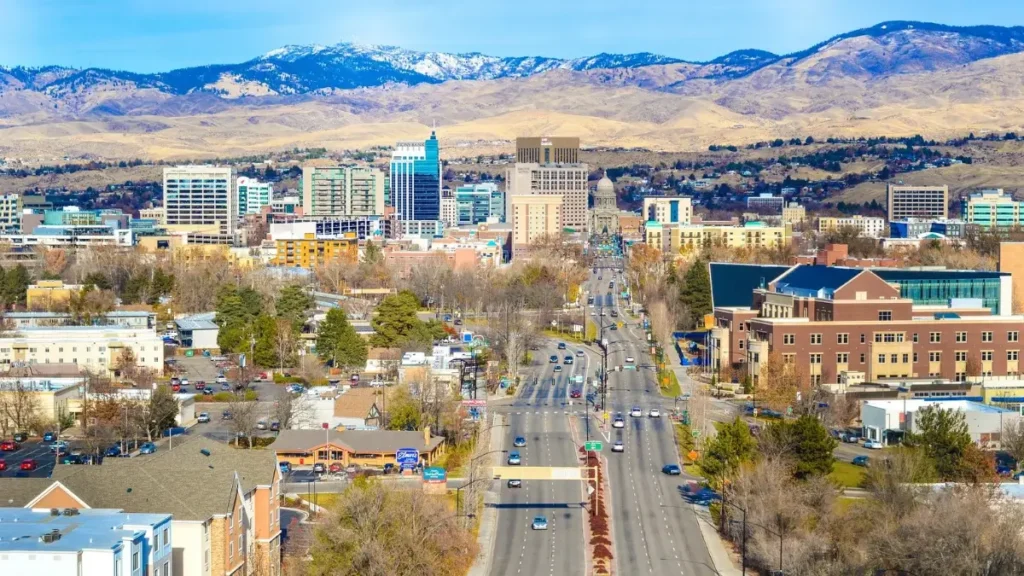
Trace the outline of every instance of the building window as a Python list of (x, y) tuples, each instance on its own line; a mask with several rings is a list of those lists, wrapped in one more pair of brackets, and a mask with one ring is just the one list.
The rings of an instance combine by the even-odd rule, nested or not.
[(913, 337), (912, 340), (914, 343), (918, 343), (919, 341), (918, 333), (913, 333)]
[(739, 349), (743, 349), (744, 347), (744, 342), (743, 340), (739, 340)]
[(890, 363), (896, 364), (897, 362), (898, 364), (898, 354), (891, 354), (890, 357)]
[(1019, 340), (1019, 332), (1017, 331), (1009, 331), (1007, 334), (1007, 341), (1010, 342), (1018, 342)]
[(163, 546), (165, 546), (166, 547), (169, 543), (169, 529), (165, 528), (163, 531)]
[(810, 356), (810, 364), (821, 364), (822, 356), (820, 353), (811, 353)]
[(847, 333), (838, 333), (837, 336), (837, 343), (840, 344), (848, 344), (849, 340), (849, 334)]
[(860, 363), (865, 363), (866, 359), (865, 355), (866, 354), (862, 353), (860, 355)]
[(886, 362), (886, 358), (885, 354), (878, 354), (878, 362), (879, 364), (883, 364)]
[(861, 333), (860, 336), (860, 343), (862, 343), (862, 344), (866, 342), (866, 335), (863, 333)]
[(137, 551), (132, 553), (132, 568), (133, 572), (139, 570), (139, 554)]
[(822, 342), (822, 336), (820, 333), (810, 334), (810, 343), (813, 345), (820, 345)]
[(981, 359), (984, 361), (992, 361), (993, 357), (993, 351), (989, 350), (986, 350), (981, 352)]
[(930, 351), (929, 354), (929, 361), (932, 362), (940, 362), (941, 360), (941, 352), (939, 351)]
[(930, 335), (930, 340), (928, 340), (932, 343), (940, 343), (941, 341), (941, 333), (939, 332), (931, 332)]
[(795, 344), (795, 334), (784, 334), (783, 337), (783, 343), (786, 345), (791, 345)]
[(229, 560), (233, 560), (234, 550), (234, 544), (232, 540), (230, 543), (229, 541)]
[(902, 362), (905, 364), (909, 362), (909, 354), (903, 354), (902, 357)]
[(993, 332), (989, 331), (984, 331), (986, 332), (982, 332), (982, 342), (992, 342), (993, 340)]
[(956, 332), (955, 341), (958, 343), (966, 343), (967, 341), (967, 332)]
[(878, 321), (892, 321), (892, 310), (880, 310), (878, 313)]
[(782, 358), (785, 364), (793, 364), (795, 361), (795, 354), (791, 353), (787, 353), (789, 354), (784, 354), (783, 353)]
[(849, 354), (847, 353), (837, 353), (837, 358), (836, 360), (838, 364), (847, 364), (849, 361)]
[(1019, 355), (1019, 351), (1017, 350), (1008, 350), (1007, 353), (1007, 360), (1015, 361), (1018, 360)]
[(967, 358), (967, 352), (965, 351), (956, 351), (955, 354), (955, 361), (960, 362), (965, 362)]
[(918, 362), (918, 354), (919, 353), (915, 352), (913, 354), (913, 361), (914, 363)]

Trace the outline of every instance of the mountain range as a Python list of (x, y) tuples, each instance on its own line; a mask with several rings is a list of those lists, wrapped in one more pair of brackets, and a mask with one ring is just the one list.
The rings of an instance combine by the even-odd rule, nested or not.
[(286, 46), (239, 64), (220, 64), (149, 74), (94, 68), (0, 66), (0, 156), (44, 154), (115, 156), (126, 154), (163, 157), (231, 154), (318, 143), (346, 147), (389, 143), (437, 123), (442, 138), (475, 145), (533, 131), (576, 134), (595, 145), (642, 146), (657, 149), (697, 149), (711, 142), (742, 142), (792, 135), (927, 133), (933, 135), (1019, 128), (1024, 97), (1024, 27), (977, 26), (965, 27), (899, 20), (845, 33), (785, 56), (754, 49), (736, 51), (710, 61), (696, 62), (651, 53), (607, 54), (571, 59), (420, 52), (394, 47), (351, 44)]

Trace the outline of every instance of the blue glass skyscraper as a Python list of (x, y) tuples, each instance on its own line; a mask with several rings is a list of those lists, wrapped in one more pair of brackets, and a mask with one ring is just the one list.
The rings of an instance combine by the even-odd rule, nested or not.
[(439, 158), (438, 139), (433, 131), (430, 138), (423, 142), (398, 142), (392, 156), (390, 167), (390, 180), (391, 202), (395, 209), (399, 220), (439, 220), (441, 199), (441, 164)]

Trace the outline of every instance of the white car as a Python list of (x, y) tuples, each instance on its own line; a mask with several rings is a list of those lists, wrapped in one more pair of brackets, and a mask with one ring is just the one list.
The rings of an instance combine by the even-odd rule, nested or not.
[(624, 428), (625, 424), (624, 425), (624, 420), (621, 416), (617, 416), (613, 422), (613, 428)]
[(634, 363), (635, 359), (633, 357), (629, 356), (625, 359), (626, 364), (627, 363), (630, 364)]
[(208, 423), (210, 422), (210, 418), (209, 413), (205, 412), (201, 412), (198, 417), (198, 419), (197, 419), (199, 423)]
[(533, 519), (531, 526), (532, 530), (547, 530), (548, 526), (548, 522), (545, 516), (538, 516)]
[(864, 442), (864, 448), (871, 449), (883, 449), (883, 444), (877, 441), (869, 440)]
[(660, 410), (656, 408), (652, 408), (649, 412), (649, 417), (654, 418), (660, 418)]
[(631, 418), (632, 417), (642, 417), (643, 413), (640, 407), (633, 407), (630, 413)]
[(612, 452), (624, 452), (624, 445), (622, 441), (618, 440), (613, 444), (612, 448)]

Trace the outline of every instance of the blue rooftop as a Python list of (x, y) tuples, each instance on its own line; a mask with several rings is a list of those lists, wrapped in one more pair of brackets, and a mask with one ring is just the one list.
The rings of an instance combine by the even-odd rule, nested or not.
[(753, 300), (753, 291), (758, 288), (766, 288), (769, 283), (790, 268), (791, 266), (779, 265), (740, 264), (712, 262), (710, 266), (710, 272), (713, 307), (751, 307)]
[[(23, 508), (0, 508), (0, 552), (24, 551), (29, 552), (75, 552), (85, 549), (114, 549), (120, 546), (125, 538), (133, 540), (144, 537), (147, 527), (155, 527), (165, 524), (170, 525), (171, 516), (167, 514), (124, 513), (119, 511), (99, 509), (83, 509), (75, 516), (51, 515), (50, 510), (31, 510)], [(42, 535), (59, 530), (60, 538), (53, 542), (42, 542)]]
[(801, 265), (796, 267), (790, 272), (777, 279), (776, 292), (809, 297), (832, 298), (835, 290), (844, 285), (865, 270), (861, 269), (824, 266), (816, 265)]

